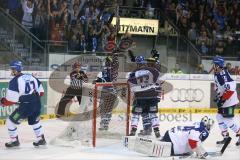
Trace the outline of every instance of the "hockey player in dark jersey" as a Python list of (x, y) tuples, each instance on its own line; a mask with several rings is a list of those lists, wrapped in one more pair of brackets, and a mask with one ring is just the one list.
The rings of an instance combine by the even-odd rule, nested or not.
[(112, 83), (112, 86), (103, 86), (100, 99), (100, 105), (99, 103), (101, 121), (100, 122), (100, 126), (99, 130), (108, 130), (109, 124), (111, 120), (112, 115), (112, 111), (114, 107), (114, 105), (117, 99), (117, 95), (115, 89), (114, 82), (118, 81), (117, 80), (119, 64), (118, 59), (118, 54), (116, 53), (112, 53), (112, 55), (106, 57), (105, 65), (103, 69), (99, 74), (97, 78), (94, 82), (95, 83)]
[(70, 85), (67, 89), (65, 95), (62, 97), (56, 110), (56, 116), (59, 117), (63, 116), (67, 116), (68, 113), (66, 113), (65, 114), (67, 105), (70, 101), (70, 100), (76, 96), (78, 100), (80, 106), (81, 102), (82, 94), (82, 84), (87, 82), (88, 80), (88, 78), (85, 72), (84, 74), (84, 71), (81, 71), (81, 66), (79, 62), (76, 62), (72, 67), (72, 71), (70, 74)]
[(159, 76), (160, 74), (158, 70), (152, 67), (148, 67), (146, 66), (146, 62), (143, 56), (137, 56), (135, 61), (138, 65), (137, 69), (130, 73), (128, 79), (128, 83), (130, 84), (131, 88), (131, 89), (134, 93), (134, 97), (132, 113), (131, 124), (131, 131), (130, 135), (133, 136), (136, 134), (137, 129), (140, 116), (141, 114), (143, 118), (143, 125), (144, 131), (139, 134), (145, 135), (151, 133), (151, 128), (153, 127), (155, 135), (158, 139), (160, 137), (159, 126), (159, 120), (157, 115), (158, 111), (158, 104), (160, 100), (159, 95), (160, 90), (161, 88), (159, 80)]
[(232, 78), (229, 73), (227, 69), (224, 69), (224, 61), (223, 57), (217, 56), (216, 55), (213, 59), (214, 78), (216, 95), (215, 102), (217, 103), (218, 111), (216, 118), (218, 122), (218, 124), (224, 138), (222, 141), (217, 141), (217, 144), (224, 144), (229, 138), (228, 128), (230, 128), (239, 138), (236, 144), (238, 147), (240, 144), (240, 128), (238, 124), (234, 121), (234, 110), (236, 106), (239, 102), (237, 95), (236, 88), (236, 83)]

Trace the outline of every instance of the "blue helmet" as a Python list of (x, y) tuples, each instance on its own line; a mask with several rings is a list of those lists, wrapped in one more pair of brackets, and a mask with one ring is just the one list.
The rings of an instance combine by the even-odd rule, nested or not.
[(135, 62), (141, 64), (146, 63), (144, 56), (136, 56), (135, 58)]
[(19, 72), (23, 70), (22, 62), (18, 60), (12, 60), (14, 61), (10, 62), (10, 68), (13, 69), (14, 69)]
[(222, 68), (224, 67), (224, 61), (223, 57), (219, 56), (215, 56), (213, 59), (213, 63), (216, 65), (217, 65)]

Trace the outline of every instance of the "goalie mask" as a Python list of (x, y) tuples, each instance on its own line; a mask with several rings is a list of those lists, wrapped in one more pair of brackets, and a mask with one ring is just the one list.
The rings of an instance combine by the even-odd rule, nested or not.
[(204, 116), (201, 120), (201, 121), (209, 132), (210, 130), (213, 126), (214, 124), (214, 120), (208, 117), (209, 116)]

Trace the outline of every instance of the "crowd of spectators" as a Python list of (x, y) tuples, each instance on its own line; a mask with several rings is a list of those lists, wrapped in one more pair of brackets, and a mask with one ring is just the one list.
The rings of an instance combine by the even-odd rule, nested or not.
[[(153, 18), (155, 14), (154, 8), (158, 8), (158, 0), (0, 0), (0, 6), (6, 9), (6, 11), (16, 19), (28, 30), (41, 40), (49, 40), (57, 44), (63, 41), (68, 42), (68, 47), (71, 51), (94, 52), (111, 51), (116, 45), (116, 28), (111, 23), (113, 16), (116, 16), (116, 10), (115, 5), (117, 4), (123, 8), (119, 10), (119, 16), (124, 17)], [(135, 9), (129, 9), (129, 7), (133, 8)]]
[[(240, 33), (240, 1), (238, 0), (0, 0), (0, 6), (6, 9), (6, 11), (19, 21), (24, 27), (35, 35), (41, 40), (49, 40), (57, 43), (63, 41), (67, 41), (70, 51), (95, 52), (112, 51), (116, 45), (117, 28), (111, 24), (113, 16), (116, 16), (116, 10), (115, 5), (126, 6), (119, 10), (119, 16), (124, 17), (154, 18), (155, 12), (157, 12), (156, 8), (160, 8), (179, 28), (181, 33), (187, 37), (198, 48), (202, 55), (217, 55), (226, 56), (235, 51), (240, 49), (240, 34), (238, 38), (236, 32)], [(132, 10), (126, 7), (137, 7)]]
[(236, 32), (239, 31), (240, 25), (240, 0), (162, 0), (161, 5), (165, 12), (179, 28), (181, 33), (187, 37), (197, 46), (202, 55), (211, 55), (216, 54), (224, 56), (231, 54), (237, 50), (240, 42), (240, 34)]
[(14, 17), (27, 29), (34, 34), (41, 40), (48, 40), (53, 41), (57, 44), (59, 42), (63, 41), (67, 41), (69, 45), (69, 49), (75, 51), (81, 51), (85, 52), (89, 51), (93, 52), (100, 51), (108, 51), (114, 47), (109, 47), (109, 44), (115, 45), (116, 33), (116, 29), (111, 23), (113, 17), (115, 13), (114, 5), (117, 4), (115, 0), (109, 1), (111, 0), (1, 0), (2, 7), (4, 3), (7, 11), (9, 13)]

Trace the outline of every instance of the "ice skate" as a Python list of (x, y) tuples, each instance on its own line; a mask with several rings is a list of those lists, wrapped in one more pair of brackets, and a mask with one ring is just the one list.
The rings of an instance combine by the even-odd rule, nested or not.
[(240, 138), (239, 136), (237, 143), (236, 141), (236, 146), (240, 146)]
[(225, 144), (226, 140), (227, 142), (228, 137), (226, 137), (221, 141), (217, 141), (216, 144), (219, 145)]
[(130, 132), (129, 136), (135, 136), (136, 134), (137, 128), (132, 128)]
[(151, 136), (152, 132), (152, 129), (150, 128), (148, 129), (142, 130), (139, 134), (138, 132), (138, 136)]
[(37, 147), (46, 145), (46, 141), (44, 135), (43, 135), (40, 137), (42, 138), (34, 142), (33, 143), (34, 146)]
[(5, 147), (10, 148), (16, 148), (20, 146), (20, 144), (17, 136), (15, 141), (12, 141), (5, 143)]
[(160, 132), (158, 127), (156, 128), (154, 128), (155, 137), (159, 139), (161, 137)]
[(99, 127), (99, 131), (108, 131), (108, 126), (102, 125)]

